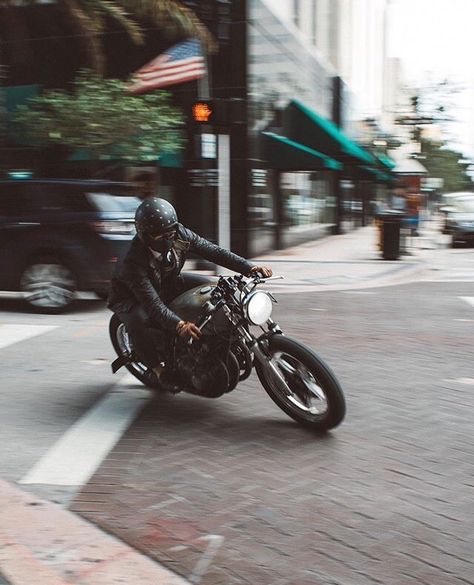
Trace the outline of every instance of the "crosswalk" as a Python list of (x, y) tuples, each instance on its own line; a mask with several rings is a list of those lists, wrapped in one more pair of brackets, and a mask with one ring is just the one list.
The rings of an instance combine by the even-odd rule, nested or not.
[(49, 325), (14, 324), (0, 324), (0, 349), (1, 349), (28, 339), (51, 331), (57, 328), (59, 326)]
[[(150, 399), (150, 393), (143, 387), (139, 386), (131, 375), (127, 374), (121, 379), (71, 426), (63, 433), (20, 479), (20, 483), (53, 486), (80, 486), (85, 484), (116, 444), (127, 429), (133, 422)], [(12, 345), (19, 345), (27, 340), (39, 337), (56, 329), (62, 325), (15, 323), (0, 323), (0, 351)], [(452, 296), (453, 301), (463, 304), (466, 310), (465, 319), (457, 319), (470, 321), (473, 316), (474, 296)]]

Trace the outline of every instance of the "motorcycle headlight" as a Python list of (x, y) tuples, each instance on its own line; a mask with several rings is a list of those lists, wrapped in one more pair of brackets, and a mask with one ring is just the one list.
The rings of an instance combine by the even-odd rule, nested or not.
[(272, 300), (268, 294), (261, 291), (251, 293), (245, 300), (243, 305), (246, 316), (251, 323), (255, 325), (262, 325), (271, 317), (273, 306)]

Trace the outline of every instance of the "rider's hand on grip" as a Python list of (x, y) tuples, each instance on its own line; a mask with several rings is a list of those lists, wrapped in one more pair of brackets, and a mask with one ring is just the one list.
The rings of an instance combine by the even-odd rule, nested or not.
[(267, 266), (253, 266), (250, 271), (250, 275), (256, 274), (256, 273), (260, 274), (263, 278), (267, 278), (272, 276), (273, 272), (271, 268)]
[(178, 335), (184, 338), (198, 339), (201, 337), (202, 333), (198, 327), (194, 323), (186, 321), (180, 321), (177, 326), (176, 330), (177, 330)]

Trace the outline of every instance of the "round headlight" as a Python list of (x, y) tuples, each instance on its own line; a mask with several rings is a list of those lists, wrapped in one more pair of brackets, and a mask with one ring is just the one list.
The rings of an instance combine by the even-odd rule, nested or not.
[(258, 291), (257, 292), (251, 293), (244, 302), (244, 307), (247, 318), (253, 325), (261, 325), (269, 319), (272, 313), (273, 305), (272, 301), (268, 294), (264, 292)]

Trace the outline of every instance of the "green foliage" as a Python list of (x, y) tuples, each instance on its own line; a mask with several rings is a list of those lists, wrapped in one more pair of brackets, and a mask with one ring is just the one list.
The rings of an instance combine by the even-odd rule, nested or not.
[(458, 162), (464, 157), (461, 153), (447, 148), (442, 143), (426, 140), (422, 140), (422, 153), (426, 158), (422, 162), (429, 172), (430, 176), (444, 179), (443, 191), (450, 192), (460, 191), (472, 188), (473, 184), (469, 176), (466, 172), (466, 167)]
[(162, 91), (136, 96), (127, 93), (127, 83), (113, 79), (106, 79), (83, 70), (74, 85), (74, 90), (71, 94), (64, 91), (47, 91), (43, 95), (29, 100), (28, 106), (21, 106), (15, 117), (15, 123), (20, 126), (20, 132), (33, 143), (43, 145), (62, 145), (71, 150), (83, 149), (91, 152), (94, 158), (103, 160), (118, 159), (141, 161), (155, 161), (160, 153), (177, 153), (183, 148), (183, 137), (180, 129), (184, 122), (184, 116), (179, 109), (170, 104), (170, 93)]

